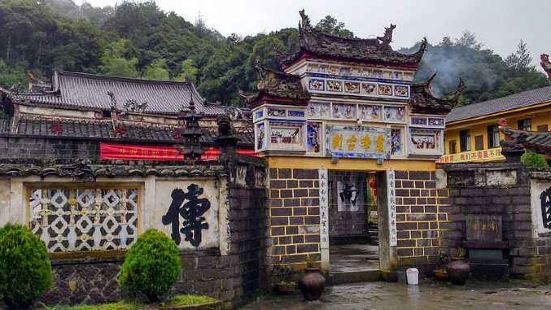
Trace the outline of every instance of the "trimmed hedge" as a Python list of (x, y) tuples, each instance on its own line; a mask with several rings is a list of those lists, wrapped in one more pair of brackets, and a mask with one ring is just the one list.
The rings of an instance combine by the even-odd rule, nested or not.
[(27, 228), (20, 225), (8, 224), (0, 229), (0, 299), (4, 301), (7, 306), (13, 309), (24, 309), (29, 307), (46, 292), (50, 289), (53, 279), (51, 264), (45, 244)]
[(533, 152), (527, 151), (521, 156), (521, 161), (525, 166), (533, 168), (548, 168), (549, 166), (544, 156)]
[(126, 256), (120, 272), (119, 280), (122, 290), (132, 296), (139, 298), (145, 298), (150, 302), (158, 302), (164, 299), (168, 294), (172, 286), (179, 276), (181, 269), (181, 264), (179, 250), (175, 242), (162, 232), (154, 229), (148, 229), (145, 233), (140, 236), (134, 245), (131, 246)]

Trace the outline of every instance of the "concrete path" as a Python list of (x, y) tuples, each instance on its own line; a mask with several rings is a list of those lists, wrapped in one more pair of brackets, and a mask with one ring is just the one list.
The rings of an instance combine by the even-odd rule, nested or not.
[(533, 286), (527, 283), (515, 282), (499, 283), (475, 282), (471, 281), (465, 286), (454, 286), (446, 283), (436, 282), (423, 283), (419, 286), (411, 286), (401, 283), (392, 283), (378, 282), (342, 285), (328, 288), (322, 301), (306, 303), (302, 301), (301, 296), (271, 297), (266, 297), (241, 308), (248, 310), (310, 310), (333, 309), (341, 310), (348, 309), (395, 309), (404, 310), (417, 309), (430, 310), (453, 309), (520, 309), (524, 310), (539, 309), (551, 309), (551, 286)]

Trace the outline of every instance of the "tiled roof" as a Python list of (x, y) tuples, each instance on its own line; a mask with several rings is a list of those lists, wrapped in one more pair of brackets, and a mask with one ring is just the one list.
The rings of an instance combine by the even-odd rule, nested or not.
[(399, 65), (416, 65), (420, 62), (428, 43), (425, 39), (421, 45), (419, 51), (411, 55), (402, 54), (393, 50), (390, 45), (392, 38), (392, 32), (396, 25), (392, 25), (386, 29), (384, 36), (371, 39), (345, 38), (324, 33), (313, 27), (310, 23), (309, 17), (301, 10), (302, 21), (299, 25), (299, 30), (301, 51), (283, 60), (283, 64), (287, 64), (295, 60), (305, 52), (316, 55), (355, 61), (370, 62), (380, 62)]
[(501, 130), (505, 135), (508, 139), (504, 141), (511, 145), (519, 145), (529, 150), (542, 154), (551, 155), (551, 132), (533, 132), (513, 129), (508, 127), (502, 128), (501, 126)]
[(198, 93), (193, 84), (189, 82), (155, 81), (140, 79), (103, 76), (90, 74), (59, 71), (54, 74), (52, 91), (39, 93), (7, 94), (14, 100), (55, 107), (100, 110), (111, 110), (111, 100), (108, 93), (112, 91), (118, 104), (117, 108), (123, 110), (123, 104), (131, 100), (140, 103), (148, 103), (144, 113), (157, 114), (177, 114), (182, 108), (186, 108), (192, 97), (198, 112), (208, 115), (217, 115), (225, 113), (224, 107), (220, 105), (207, 103)]
[(257, 85), (258, 93), (251, 96), (242, 95), (247, 103), (254, 106), (254, 104), (258, 103), (258, 99), (264, 96), (279, 99), (284, 99), (291, 100), (294, 105), (300, 104), (307, 105), (307, 102), (310, 98), (309, 93), (305, 91), (301, 83), (301, 78), (300, 76), (277, 71), (266, 68), (257, 63), (256, 67), (258, 80)]
[(447, 117), (447, 123), (464, 120), (471, 118), (503, 112), (519, 108), (527, 107), (551, 101), (551, 86), (547, 86), (545, 87), (526, 91), (500, 98), (455, 108), (450, 113)]
[[(76, 120), (32, 119), (24, 119), (19, 120), (16, 125), (17, 130), (13, 135), (23, 136), (57, 138), (109, 141), (119, 141), (132, 142), (182, 144), (183, 142), (179, 133), (180, 128), (163, 126), (148, 126), (133, 124), (124, 124), (124, 134), (118, 137), (113, 128), (111, 121), (103, 120), (84, 121)], [(250, 146), (254, 145), (254, 138), (251, 130), (245, 130), (235, 134), (241, 139), (239, 145), (246, 146)], [(215, 140), (217, 133), (205, 129), (200, 142), (207, 144), (213, 144)], [(0, 119), (0, 135), (11, 135), (9, 125), (1, 125), (10, 123), (10, 119)]]
[(431, 90), (431, 83), (436, 75), (435, 72), (426, 82), (412, 85), (411, 90), (411, 96), (410, 103), (414, 113), (426, 113), (430, 114), (434, 113), (441, 114), (448, 114), (457, 104), (460, 96), (464, 90), (464, 84), (461, 79), (458, 86), (452, 97), (446, 99), (438, 98), (434, 96)]

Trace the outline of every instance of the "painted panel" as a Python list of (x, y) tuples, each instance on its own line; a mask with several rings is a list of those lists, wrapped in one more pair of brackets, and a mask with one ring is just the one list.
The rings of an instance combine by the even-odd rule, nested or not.
[(385, 106), (384, 109), (384, 117), (385, 121), (392, 122), (405, 122), (406, 118), (406, 111), (404, 107), (399, 107)]
[(339, 80), (326, 80), (326, 85), (327, 83), (326, 89), (327, 91), (336, 92), (342, 92), (343, 90), (343, 82)]
[(363, 120), (372, 121), (381, 121), (382, 119), (382, 106), (374, 105), (360, 105), (358, 106), (359, 112), (359, 119)]
[(286, 115), (286, 110), (284, 109), (272, 108), (268, 108), (268, 110), (267, 115), (270, 117), (279, 117), (284, 118), (288, 115)]
[(442, 130), (419, 129), (415, 128), (410, 128), (409, 149), (411, 153), (417, 154), (436, 155), (440, 155), (443, 153), (442, 142)]
[(356, 107), (358, 107), (354, 104), (336, 104), (334, 103), (332, 107), (332, 116), (333, 118), (342, 119), (355, 120), (356, 118)]
[(360, 84), (359, 82), (355, 82), (345, 81), (344, 84), (344, 91), (347, 93), (359, 94), (360, 92)]
[(306, 113), (309, 118), (329, 118), (330, 116), (330, 104), (328, 103), (322, 103), (310, 102), (307, 109)]
[(288, 123), (270, 123), (270, 148), (275, 149), (291, 150), (302, 149), (304, 145), (303, 140), (303, 126), (298, 124)]
[(307, 122), (307, 140), (306, 151), (313, 154), (322, 154), (322, 123), (318, 122)]
[(256, 126), (255, 131), (255, 149), (258, 151), (264, 150), (266, 147), (266, 128), (265, 123), (260, 123), (255, 125)]
[(324, 91), (325, 89), (325, 84), (323, 79), (319, 79), (311, 78), (309, 81), (308, 85), (308, 89), (314, 91)]
[(388, 158), (388, 154), (390, 150), (390, 133), (388, 128), (382, 128), (359, 126), (344, 127), (338, 126), (326, 126), (327, 149), (331, 156), (339, 158)]
[(377, 95), (377, 84), (375, 83), (362, 83), (361, 86), (361, 92), (362, 94), (371, 95)]
[(402, 129), (392, 128), (391, 131), (391, 149), (390, 153), (395, 156), (404, 155), (403, 143), (402, 136)]

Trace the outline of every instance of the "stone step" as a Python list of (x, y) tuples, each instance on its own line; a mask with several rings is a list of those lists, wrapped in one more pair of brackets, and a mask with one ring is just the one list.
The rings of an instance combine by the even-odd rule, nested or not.
[(351, 283), (368, 282), (374, 282), (383, 280), (382, 274), (380, 270), (367, 270), (363, 271), (338, 272), (330, 272), (328, 281), (330, 285), (335, 285)]

